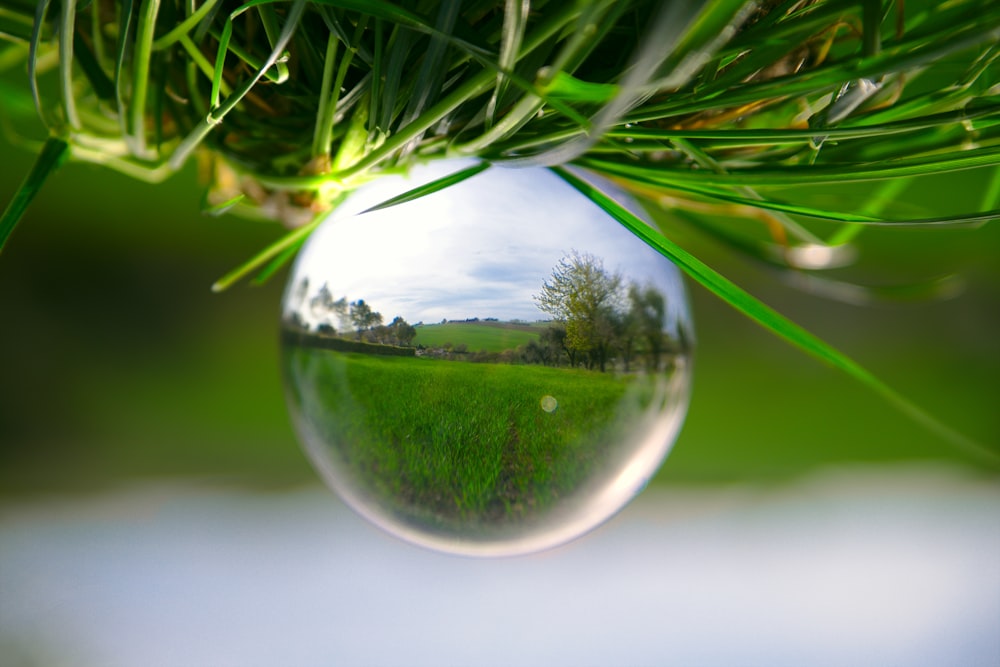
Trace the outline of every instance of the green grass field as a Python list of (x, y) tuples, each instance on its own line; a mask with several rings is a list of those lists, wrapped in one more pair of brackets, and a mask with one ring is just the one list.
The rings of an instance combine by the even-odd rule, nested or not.
[[(580, 370), (494, 364), (480, 364), (395, 357), (373, 357), (322, 350), (297, 348), (286, 351), (285, 364), (291, 386), (292, 400), (304, 420), (328, 447), (329, 457), (353, 479), (359, 491), (396, 516), (437, 531), (491, 529), (530, 517), (581, 487), (604, 463), (622, 433), (641, 408), (646, 384), (636, 376), (623, 377)], [(557, 398), (559, 408), (549, 413), (541, 408), (540, 399), (547, 394)]]
[(412, 344), (435, 348), (443, 347), (447, 342), (455, 346), (464, 344), (471, 353), (485, 350), (489, 352), (497, 352), (507, 349), (513, 349), (532, 340), (537, 340), (542, 327), (536, 325), (495, 322), (448, 322), (448, 323), (424, 325), (417, 327), (417, 335)]

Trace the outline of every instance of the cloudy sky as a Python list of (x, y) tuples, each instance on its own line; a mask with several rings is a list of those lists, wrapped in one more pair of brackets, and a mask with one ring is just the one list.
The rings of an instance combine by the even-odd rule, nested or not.
[[(301, 251), (290, 279), (288, 294), (308, 276), (310, 297), (326, 283), (334, 298), (363, 299), (384, 316), (386, 323), (399, 314), (411, 323), (484, 317), (533, 321), (550, 317), (537, 309), (533, 299), (560, 259), (574, 250), (601, 258), (607, 271), (619, 271), (627, 281), (652, 284), (666, 294), (675, 316), (685, 298), (677, 269), (555, 175), (542, 168), (510, 169), (494, 167), (448, 189), (409, 203), (362, 215), (357, 212), (416, 186), (468, 166), (470, 161), (448, 160), (415, 168), (407, 177), (385, 177), (361, 189), (331, 214)], [(304, 320), (312, 321), (307, 308), (286, 297), (286, 313), (300, 307)]]

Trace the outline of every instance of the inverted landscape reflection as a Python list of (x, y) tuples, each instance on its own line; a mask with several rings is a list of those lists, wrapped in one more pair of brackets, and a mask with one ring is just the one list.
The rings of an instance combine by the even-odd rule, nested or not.
[(568, 541), (606, 520), (638, 493), (666, 456), (686, 413), (690, 379), (691, 322), (682, 282), (677, 269), (547, 169), (490, 169), (444, 191), (380, 211), (357, 213), (388, 198), (463, 167), (460, 161), (425, 166), (407, 177), (387, 178), (360, 191), (316, 230), (292, 271), (283, 303), (283, 354), (292, 419), (309, 457), (326, 482), (354, 509), (398, 537), (433, 548), (465, 554), (500, 555), (535, 551)]

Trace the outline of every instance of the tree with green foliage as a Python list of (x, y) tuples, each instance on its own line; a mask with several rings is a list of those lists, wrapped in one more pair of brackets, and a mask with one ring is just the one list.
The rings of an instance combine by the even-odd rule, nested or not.
[(350, 304), (350, 318), (355, 328), (358, 340), (360, 340), (364, 331), (368, 330), (381, 325), (383, 320), (382, 315), (371, 308), (362, 298)]
[(566, 332), (566, 346), (584, 357), (588, 368), (598, 367), (604, 372), (616, 334), (617, 322), (620, 315), (622, 276), (616, 272), (612, 273), (605, 270), (601, 259), (588, 253), (580, 253), (574, 250), (556, 265), (549, 280), (544, 282), (540, 293), (534, 297), (539, 308), (564, 324)]
[(400, 316), (396, 316), (388, 326), (389, 332), (389, 339), (394, 344), (402, 346), (409, 346), (417, 334), (416, 328), (408, 323), (405, 319)]
[(340, 331), (345, 332), (348, 330), (351, 324), (349, 312), (349, 305), (346, 297), (342, 297), (331, 303), (331, 311), (336, 316)]
[[(308, 300), (310, 314), (316, 322), (317, 330), (336, 333), (337, 331), (346, 332), (352, 325), (352, 317), (349, 313), (349, 305), (345, 296), (334, 301), (329, 287), (325, 282), (316, 294)], [(295, 297), (302, 302), (306, 301), (305, 293), (308, 289), (308, 280), (304, 280), (297, 289), (298, 296)]]
[(566, 331), (564, 326), (558, 322), (553, 322), (549, 326), (545, 327), (539, 336), (539, 343), (544, 347), (547, 352), (547, 357), (552, 360), (552, 365), (560, 365), (561, 361), (561, 356), (565, 354), (570, 366), (575, 366), (575, 351), (568, 347), (566, 343)]
[[(628, 290), (629, 309), (627, 315), (633, 333), (639, 337), (646, 353), (647, 369), (652, 371), (658, 368), (665, 345), (663, 326), (666, 309), (666, 299), (662, 292), (649, 285), (641, 286), (636, 283), (632, 283)], [(630, 338), (629, 345), (633, 343)]]
[(332, 293), (325, 282), (318, 292), (309, 301), (309, 309), (312, 316), (316, 321), (318, 326), (325, 324), (331, 324), (330, 319), (331, 310), (334, 302), (332, 297)]

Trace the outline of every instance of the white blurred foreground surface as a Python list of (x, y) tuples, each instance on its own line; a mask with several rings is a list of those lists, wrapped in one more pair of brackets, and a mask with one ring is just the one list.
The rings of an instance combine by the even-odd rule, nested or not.
[(1000, 484), (945, 470), (922, 468), (836, 470), (781, 487), (699, 487), (648, 491), (599, 532), (551, 553), (506, 560), (473, 560), (439, 555), (394, 541), (355, 517), (323, 488), (265, 495), (187, 485), (147, 487), (88, 498), (9, 504), (0, 509), (0, 664), (73, 666), (550, 665), (1000, 665)]

